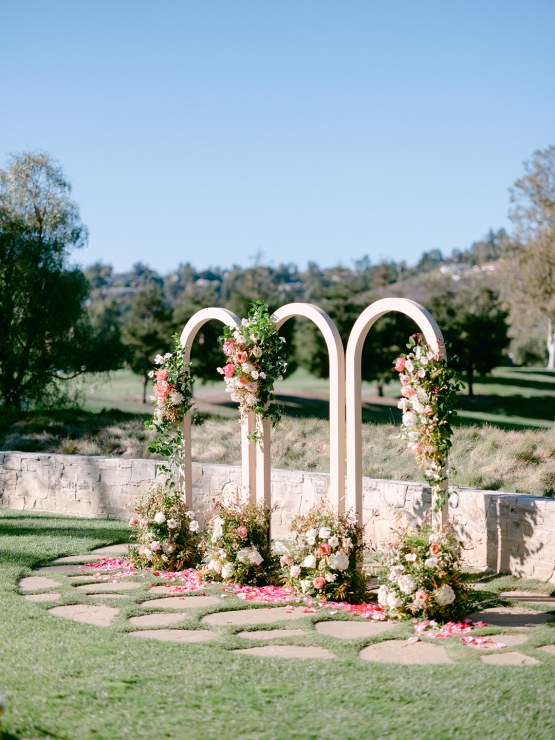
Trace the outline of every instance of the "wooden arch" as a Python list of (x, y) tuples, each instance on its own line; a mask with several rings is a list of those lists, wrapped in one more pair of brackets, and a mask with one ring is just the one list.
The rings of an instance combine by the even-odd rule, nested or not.
[[(446, 358), (442, 334), (435, 320), (423, 306), (412, 300), (401, 298), (385, 298), (375, 302), (366, 308), (355, 322), (348, 341), (346, 352), (346, 420), (347, 442), (347, 505), (362, 515), (363, 506), (362, 487), (362, 423), (361, 400), (361, 358), (363, 345), (369, 331), (376, 321), (388, 312), (397, 311), (407, 315), (419, 326), (429, 346), (440, 353), (440, 357)], [(447, 520), (447, 502), (438, 516), (442, 526)], [(442, 490), (448, 483), (444, 482)]]

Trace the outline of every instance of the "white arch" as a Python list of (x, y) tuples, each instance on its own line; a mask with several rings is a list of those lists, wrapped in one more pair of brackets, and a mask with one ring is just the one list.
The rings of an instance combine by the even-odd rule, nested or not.
[[(322, 333), (326, 342), (329, 357), (330, 417), (330, 501), (340, 512), (344, 511), (345, 505), (345, 359), (343, 343), (336, 326), (330, 317), (321, 309), (313, 304), (303, 303), (293, 303), (280, 307), (273, 315), (278, 329), (285, 321), (296, 316), (302, 316), (313, 321)], [(264, 429), (264, 440), (269, 440), (264, 449), (259, 451), (258, 460), (260, 469), (259, 479), (264, 487), (264, 499), (268, 500), (270, 480), (269, 424)]]
[[(418, 325), (430, 347), (440, 351), (440, 357), (446, 359), (445, 349), (442, 334), (435, 320), (423, 306), (412, 300), (401, 298), (387, 298), (376, 301), (366, 308), (355, 322), (348, 341), (346, 353), (346, 377), (347, 381), (346, 404), (347, 450), (347, 504), (362, 515), (363, 506), (362, 487), (362, 424), (361, 401), (361, 358), (364, 342), (369, 331), (375, 322), (386, 313), (394, 311), (403, 313), (412, 319)], [(447, 503), (439, 514), (440, 523), (444, 524), (447, 517)]]
[[(230, 327), (240, 325), (240, 319), (233, 313), (225, 308), (211, 307), (200, 310), (192, 316), (183, 329), (180, 339), (181, 346), (185, 348), (184, 359), (186, 363), (190, 362), (191, 347), (196, 335), (205, 323), (211, 320), (218, 320)], [(193, 508), (193, 486), (191, 440), (191, 411), (189, 410), (186, 415), (183, 423), (184, 439), (184, 464), (182, 474), (184, 478), (186, 503), (189, 508)], [(255, 458), (253, 445), (251, 445), (250, 455), (253, 468)], [(243, 479), (243, 486), (247, 483)], [(243, 469), (243, 477), (245, 474), (245, 469)], [(246, 461), (243, 456), (243, 463)]]

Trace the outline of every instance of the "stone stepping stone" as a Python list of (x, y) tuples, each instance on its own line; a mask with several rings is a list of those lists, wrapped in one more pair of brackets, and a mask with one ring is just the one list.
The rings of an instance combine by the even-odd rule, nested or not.
[(179, 591), (173, 591), (173, 589), (177, 587), (176, 585), (168, 586), (160, 585), (158, 586), (154, 586), (149, 589), (149, 594), (163, 594), (170, 597), (181, 596), (189, 597), (188, 596), (189, 593), (193, 593), (195, 592)]
[(323, 648), (311, 646), (277, 645), (267, 645), (267, 646), (233, 650), (232, 652), (236, 654), (240, 654), (263, 657), (276, 658), (317, 659), (333, 659), (335, 656), (329, 651)]
[(105, 599), (123, 599), (127, 598), (126, 594), (112, 593), (102, 593), (98, 594), (90, 594), (88, 595), (93, 596), (96, 598)]
[(117, 608), (101, 605), (96, 605), (78, 604), (74, 605), (55, 607), (49, 610), (51, 614), (83, 623), (99, 626), (106, 627), (110, 626), (111, 620), (121, 611)]
[(77, 591), (81, 591), (85, 593), (93, 593), (111, 591), (126, 591), (140, 588), (144, 585), (140, 582), (126, 581), (114, 583), (106, 582), (90, 584), (87, 584), (75, 587)]
[(388, 630), (391, 630), (394, 625), (390, 625), (382, 622), (365, 622), (365, 623), (346, 621), (329, 621), (325, 622), (320, 622), (315, 625), (315, 629), (319, 633), (342, 639), (357, 639), (374, 636)]
[(545, 624), (548, 621), (553, 618), (553, 614), (530, 610), (523, 607), (516, 607), (496, 607), (488, 608), (476, 613), (471, 614), (469, 618), (475, 621), (482, 621), (490, 625), (500, 627), (506, 627), (519, 629), (524, 628), (530, 628)]
[(103, 554), (107, 553), (118, 554), (128, 554), (128, 546), (136, 546), (138, 543), (127, 543), (125, 544), (116, 544), (97, 548), (91, 551), (91, 553), (96, 554)]
[(144, 630), (128, 633), (130, 636), (155, 639), (161, 641), (168, 641), (182, 643), (195, 643), (210, 640), (217, 637), (216, 633), (206, 630), (179, 630), (162, 629), (158, 630)]
[(514, 591), (507, 591), (499, 593), (499, 598), (506, 598), (511, 600), (533, 604), (542, 604), (555, 605), (555, 597), (549, 596), (547, 594), (520, 590), (516, 590)]
[(246, 631), (239, 632), (237, 636), (247, 639), (256, 640), (261, 640), (283, 638), (304, 635), (308, 633), (301, 629), (276, 629), (274, 630)]
[(75, 564), (76, 565), (68, 564), (60, 564), (58, 565), (54, 565), (42, 567), (33, 570), (34, 573), (78, 573), (96, 572), (98, 568), (90, 566), (81, 565)]
[(51, 579), (45, 577), (35, 576), (31, 576), (20, 579), (17, 584), (21, 590), (34, 590), (51, 588), (55, 587), (59, 587), (59, 584)]
[(498, 650), (500, 649), (492, 647), (497, 643), (503, 643), (508, 647), (513, 647), (522, 644), (528, 640), (528, 636), (523, 634), (503, 634), (501, 635), (492, 635), (488, 637), (493, 641), (490, 643), (485, 643), (482, 645), (478, 645), (467, 643), (466, 644), (473, 648), (483, 651), (483, 650), (492, 649)]
[(440, 645), (421, 642), (411, 643), (399, 640), (390, 640), (371, 645), (360, 651), (359, 657), (364, 660), (385, 663), (396, 663), (408, 665), (415, 664), (447, 664), (452, 663), (444, 647)]
[(129, 618), (129, 623), (135, 626), (146, 627), (152, 626), (153, 627), (170, 625), (181, 621), (184, 619), (184, 615), (180, 614), (162, 613), (154, 613), (156, 614), (151, 614), (134, 617)]
[(183, 609), (187, 608), (211, 606), (221, 603), (220, 599), (212, 596), (188, 596), (184, 597), (173, 597), (162, 599), (155, 599), (142, 602), (141, 606), (150, 608), (177, 609)]
[(68, 556), (57, 558), (51, 561), (53, 565), (54, 564), (80, 563), (90, 562), (94, 558), (90, 555), (82, 555)]
[(49, 602), (59, 600), (61, 595), (60, 593), (46, 592), (48, 593), (36, 594), (30, 594), (22, 596), (26, 600), (34, 602)]
[(201, 623), (208, 624), (212, 626), (242, 625), (263, 624), (268, 624), (281, 621), (289, 621), (308, 616), (308, 614), (301, 611), (298, 607), (292, 610), (286, 610), (286, 606), (274, 608), (251, 609), (245, 610), (221, 612), (208, 615), (201, 619)]
[(516, 651), (512, 652), (498, 653), (480, 656), (480, 660), (485, 663), (493, 665), (519, 665), (523, 666), (536, 665), (541, 662), (536, 659)]
[(555, 657), (555, 645), (547, 645), (549, 646), (545, 646), (538, 648), (538, 649), (548, 654), (554, 655)]

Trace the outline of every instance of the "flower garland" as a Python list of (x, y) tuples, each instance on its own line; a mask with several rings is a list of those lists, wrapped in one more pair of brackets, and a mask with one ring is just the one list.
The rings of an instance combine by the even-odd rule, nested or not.
[(366, 580), (360, 570), (359, 565), (363, 548), (362, 528), (358, 525), (356, 514), (351, 510), (340, 515), (330, 508), (314, 505), (307, 514), (294, 516), (291, 523), (292, 538), (287, 544), (277, 543), (276, 550), (281, 553), (280, 561), (283, 571), (283, 579), (287, 585), (304, 594), (317, 595), (319, 599), (357, 603), (362, 602), (367, 596)]
[(192, 567), (199, 562), (200, 527), (194, 513), (188, 509), (179, 492), (160, 485), (147, 492), (137, 503), (129, 523), (133, 531), (132, 537), (138, 541), (140, 547), (131, 549), (130, 556), (133, 563), (142, 567), (176, 571)]
[[(261, 301), (251, 303), (248, 318), (242, 320), (241, 326), (224, 328), (224, 334), (219, 339), (227, 359), (225, 366), (217, 368), (217, 372), (224, 376), (227, 392), (231, 393), (231, 400), (239, 402), (241, 422), (244, 422), (248, 413), (254, 410), (260, 418), (270, 418), (274, 428), (281, 416), (279, 409), (272, 402), (274, 395), (274, 384), (276, 380), (282, 380), (287, 366), (284, 350), (285, 339), (280, 336), (274, 320), (269, 313), (268, 306)], [(260, 431), (249, 433), (249, 438), (257, 440), (261, 438)]]
[(395, 531), (396, 536), (384, 558), (384, 563), (389, 569), (388, 577), (380, 578), (378, 600), (388, 616), (401, 619), (410, 616), (428, 619), (437, 617), (443, 621), (449, 621), (464, 615), (468, 601), (467, 587), (461, 580), (460, 566), (463, 549), (456, 536), (426, 523), (415, 531), (400, 529)]
[(145, 426), (159, 435), (157, 440), (148, 446), (148, 451), (165, 457), (168, 462), (157, 463), (157, 469), (167, 476), (167, 485), (171, 488), (175, 487), (174, 477), (183, 462), (183, 431), (179, 427), (193, 403), (193, 380), (190, 373), (191, 363), (185, 363), (183, 356), (184, 350), (179, 341), (179, 335), (174, 333), (175, 345), (175, 352), (155, 356), (154, 361), (160, 368), (149, 372), (149, 377), (156, 379), (154, 385), (154, 394), (150, 399), (156, 406), (153, 419), (145, 422)]
[[(452, 445), (452, 421), (456, 415), (456, 394), (463, 386), (456, 371), (447, 366), (446, 361), (440, 358), (439, 350), (433, 351), (418, 333), (410, 337), (407, 347), (410, 351), (407, 355), (403, 354), (395, 361), (395, 369), (400, 375), (402, 397), (397, 407), (403, 411), (401, 430), (401, 437), (416, 454), (419, 465), (424, 469), (424, 475), (427, 481), (437, 492), (453, 470), (446, 469), (449, 450)], [(439, 510), (455, 488), (448, 488), (436, 502), (435, 509)]]
[(243, 585), (259, 585), (278, 582), (278, 558), (272, 553), (269, 535), (270, 529), (271, 510), (261, 504), (242, 503), (237, 500), (228, 503), (216, 502), (212, 518), (209, 522), (209, 532), (202, 545), (207, 565), (202, 574), (218, 581), (227, 581)]

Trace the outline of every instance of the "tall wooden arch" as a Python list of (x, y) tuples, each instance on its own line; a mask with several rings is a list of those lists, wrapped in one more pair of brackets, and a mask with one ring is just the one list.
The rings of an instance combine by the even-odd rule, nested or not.
[[(413, 320), (420, 328), (429, 346), (439, 351), (442, 358), (446, 357), (442, 333), (433, 317), (423, 306), (412, 300), (401, 298), (384, 298), (373, 303), (364, 310), (355, 323), (349, 337), (346, 352), (346, 422), (347, 444), (347, 505), (362, 515), (363, 506), (362, 485), (362, 420), (361, 397), (361, 358), (363, 345), (369, 331), (376, 321), (385, 314), (394, 311), (401, 312)], [(447, 503), (445, 503), (438, 517), (442, 525), (447, 522)], [(441, 488), (445, 489), (446, 481)], [(436, 496), (440, 491), (434, 491)]]

